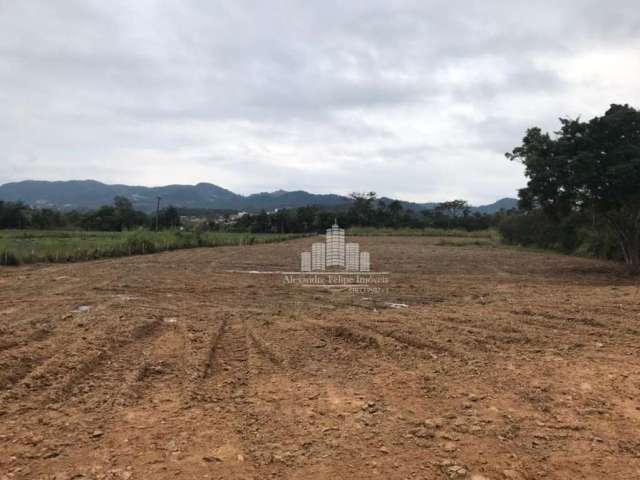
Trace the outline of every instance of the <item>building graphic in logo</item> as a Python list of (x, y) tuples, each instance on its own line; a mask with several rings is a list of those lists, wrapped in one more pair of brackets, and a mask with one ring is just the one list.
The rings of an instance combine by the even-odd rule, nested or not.
[(323, 271), (330, 269), (342, 269), (354, 272), (370, 272), (370, 257), (369, 252), (361, 252), (358, 243), (345, 243), (345, 231), (335, 223), (332, 227), (326, 230), (326, 238), (325, 243), (317, 242), (312, 245), (311, 252), (301, 252), (301, 272)]

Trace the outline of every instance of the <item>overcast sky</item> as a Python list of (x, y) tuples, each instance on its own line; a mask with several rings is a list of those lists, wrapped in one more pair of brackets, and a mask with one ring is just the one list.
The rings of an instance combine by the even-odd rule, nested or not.
[(537, 125), (554, 131), (559, 116), (590, 118), (605, 111), (611, 102), (640, 106), (640, 8), (637, 1), (385, 1), (177, 1), (0, 0), (0, 183), (28, 179), (96, 179), (104, 182), (148, 185), (211, 182), (240, 193), (299, 188), (318, 193), (364, 191), (415, 201), (439, 201), (461, 197), (477, 205), (512, 195), (525, 183), (521, 166), (507, 161), (503, 154), (519, 143), (527, 127)]

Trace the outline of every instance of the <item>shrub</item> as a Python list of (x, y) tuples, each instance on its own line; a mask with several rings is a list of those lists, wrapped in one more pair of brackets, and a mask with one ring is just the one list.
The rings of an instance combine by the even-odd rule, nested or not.
[(126, 233), (125, 245), (129, 254), (139, 254), (152, 253), (156, 251), (156, 246), (151, 233), (141, 230)]
[(20, 264), (18, 257), (14, 253), (7, 250), (0, 250), (0, 265), (7, 266), (16, 266)]

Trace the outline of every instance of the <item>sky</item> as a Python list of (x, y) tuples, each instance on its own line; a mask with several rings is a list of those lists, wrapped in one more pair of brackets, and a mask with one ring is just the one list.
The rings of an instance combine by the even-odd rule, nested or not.
[(485, 204), (506, 196), (514, 197), (526, 183), (521, 164), (509, 162), (503, 155), (519, 144), (528, 126), (557, 131), (559, 117), (588, 118), (604, 113), (611, 103), (627, 103), (640, 108), (640, 10), (636, 0), (490, 1), (351, 1), (77, 0), (0, 0), (0, 183), (29, 179), (52, 180), (82, 179), (150, 186), (210, 182), (243, 194), (282, 189), (323, 193), (376, 192), (381, 196), (424, 202), (463, 198), (474, 204)]

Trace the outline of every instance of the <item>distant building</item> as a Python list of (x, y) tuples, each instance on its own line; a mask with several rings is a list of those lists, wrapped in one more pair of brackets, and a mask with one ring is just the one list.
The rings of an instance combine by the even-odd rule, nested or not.
[(312, 245), (311, 258), (311, 265), (312, 270), (325, 270), (326, 262), (326, 248), (325, 244), (321, 243), (315, 243)]
[(345, 268), (345, 235), (344, 230), (334, 223), (332, 227), (326, 230), (326, 266), (329, 267), (333, 266)]
[(347, 243), (345, 249), (345, 257), (346, 269), (350, 271), (359, 271), (360, 260), (359, 243)]
[(310, 272), (312, 268), (312, 263), (311, 252), (302, 252), (301, 257), (301, 271), (304, 272)]
[(330, 267), (341, 267), (349, 271), (370, 271), (370, 257), (369, 252), (361, 252), (359, 249), (359, 244), (354, 242), (345, 244), (345, 231), (336, 224), (326, 230), (326, 243), (324, 244), (319, 242), (313, 243), (311, 252), (301, 252), (301, 271), (305, 272), (316, 271), (323, 271)]
[(369, 252), (360, 252), (359, 259), (359, 271), (366, 272), (370, 271), (370, 256)]

